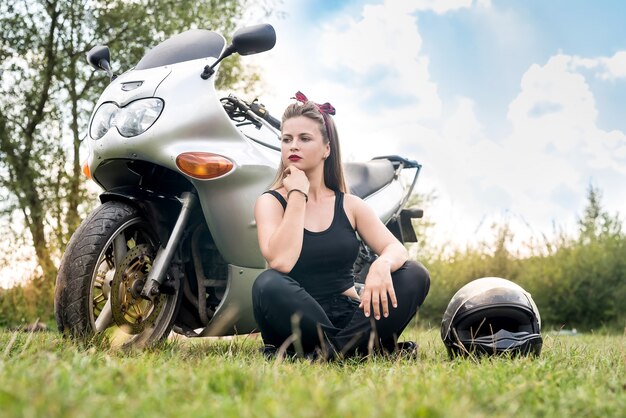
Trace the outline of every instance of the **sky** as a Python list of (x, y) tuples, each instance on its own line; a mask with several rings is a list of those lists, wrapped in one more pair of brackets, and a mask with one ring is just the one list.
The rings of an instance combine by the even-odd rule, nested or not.
[(285, 17), (269, 19), (277, 31), (277, 44), (272, 51), (251, 58), (261, 69), (264, 81), (262, 100), (271, 112), (279, 115), (298, 89), (316, 102), (331, 102), (337, 110), (336, 120), (345, 161), (364, 161), (378, 155), (398, 154), (418, 161), (424, 166), (416, 190), (421, 193), (434, 192), (438, 197), (425, 214), (436, 223), (435, 232), (438, 242), (470, 243), (493, 236), (490, 224), (506, 221), (513, 227), (518, 245), (537, 235), (551, 236), (558, 229), (575, 232), (577, 218), (582, 214), (590, 184), (601, 190), (604, 209), (623, 218), (626, 211), (626, 104), (626, 3), (621, 1), (545, 0), (506, 1), (494, 0), (353, 0), (341, 1), (285, 0), (282, 5)]

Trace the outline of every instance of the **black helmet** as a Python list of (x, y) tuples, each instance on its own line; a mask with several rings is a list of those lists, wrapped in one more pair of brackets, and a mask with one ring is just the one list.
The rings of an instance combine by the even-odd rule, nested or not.
[(496, 354), (510, 352), (516, 354), (530, 354), (539, 355), (542, 347), (542, 338), (540, 334), (541, 322), (539, 312), (530, 294), (517, 284), (505, 279), (493, 277), (475, 279), (461, 288), (452, 298), (444, 314), (441, 331), (441, 336), (450, 356), (469, 353), (484, 354)]

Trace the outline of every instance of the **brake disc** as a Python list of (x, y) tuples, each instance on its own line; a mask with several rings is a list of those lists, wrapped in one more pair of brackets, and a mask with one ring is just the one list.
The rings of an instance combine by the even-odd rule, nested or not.
[(148, 245), (142, 244), (130, 249), (118, 267), (111, 283), (111, 305), (113, 320), (126, 333), (134, 335), (142, 332), (154, 324), (167, 298), (165, 294), (158, 295), (152, 300), (143, 299), (140, 294), (145, 283), (153, 263), (153, 249)]

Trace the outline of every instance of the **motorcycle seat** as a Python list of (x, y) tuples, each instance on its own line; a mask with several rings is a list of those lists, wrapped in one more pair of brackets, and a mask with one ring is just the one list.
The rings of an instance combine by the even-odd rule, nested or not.
[(392, 162), (386, 159), (377, 159), (362, 163), (344, 163), (344, 171), (347, 183), (351, 193), (361, 198), (364, 198), (374, 193), (390, 183), (393, 179), (395, 174), (395, 170)]

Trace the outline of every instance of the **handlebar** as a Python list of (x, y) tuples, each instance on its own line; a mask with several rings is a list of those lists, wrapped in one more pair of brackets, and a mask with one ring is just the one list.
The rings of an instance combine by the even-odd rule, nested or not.
[(256, 98), (252, 103), (248, 103), (231, 94), (227, 97), (222, 98), (221, 101), (224, 108), (231, 118), (232, 119), (238, 121), (246, 120), (250, 123), (254, 124), (259, 129), (263, 123), (280, 131), (281, 121), (273, 117), (268, 113), (263, 104), (259, 103)]
[(274, 128), (280, 130), (281, 125), (280, 121), (269, 114), (263, 105), (256, 100), (250, 104), (250, 109), (252, 112), (266, 121)]

